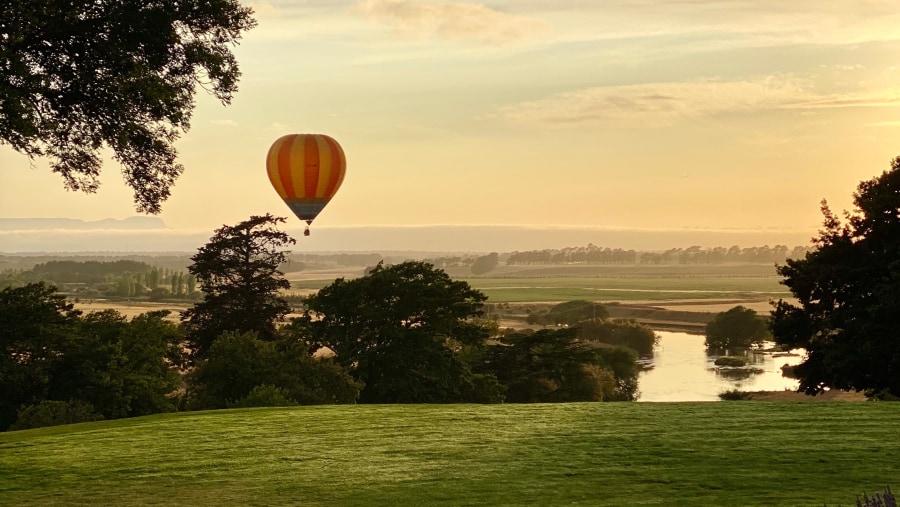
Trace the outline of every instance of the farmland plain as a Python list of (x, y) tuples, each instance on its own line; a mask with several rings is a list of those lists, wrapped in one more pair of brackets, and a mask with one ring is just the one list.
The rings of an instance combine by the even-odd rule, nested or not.
[[(704, 301), (729, 300), (762, 301), (791, 296), (782, 284), (773, 266), (762, 264), (740, 265), (666, 265), (654, 266), (632, 265), (558, 265), (536, 266), (502, 266), (482, 276), (473, 276), (469, 268), (445, 268), (446, 273), (455, 279), (464, 280), (487, 295), (490, 302), (556, 302), (578, 299), (601, 301)], [(292, 290), (312, 292), (332, 282), (337, 275), (349, 278), (362, 275), (362, 268), (349, 268), (343, 272), (328, 271), (319, 276), (314, 272), (300, 272), (291, 274)]]

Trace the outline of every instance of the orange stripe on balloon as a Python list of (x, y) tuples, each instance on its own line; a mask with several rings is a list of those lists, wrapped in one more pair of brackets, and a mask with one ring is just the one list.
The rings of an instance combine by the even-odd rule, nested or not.
[(292, 151), (294, 142), (294, 136), (283, 136), (283, 143), (277, 151), (277, 171), (280, 177), (281, 184), (284, 190), (283, 198), (296, 198), (291, 168)]
[(305, 136), (305, 155), (304, 159), (305, 189), (304, 197), (309, 198), (316, 197), (316, 192), (319, 178), (320, 164), (318, 144), (314, 135)]
[(327, 142), (328, 137), (324, 135), (315, 135), (319, 157), (319, 168), (318, 179), (315, 196), (317, 198), (326, 198), (330, 197), (326, 193), (331, 177), (335, 169), (336, 160), (334, 160), (333, 154)]
[(342, 148), (332, 137), (324, 136), (328, 145), (331, 156), (333, 169), (330, 174), (328, 185), (323, 197), (330, 199), (336, 193), (342, 182), (345, 174), (346, 166), (346, 160)]

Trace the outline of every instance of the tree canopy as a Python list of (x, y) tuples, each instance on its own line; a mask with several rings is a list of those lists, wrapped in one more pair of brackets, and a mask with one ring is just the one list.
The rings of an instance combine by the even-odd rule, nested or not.
[(307, 299), (307, 320), (317, 340), (335, 352), (336, 361), (348, 368), (355, 379), (366, 384), (360, 395), (360, 403), (415, 403), (465, 401), (471, 388), (471, 372), (454, 351), (466, 345), (478, 346), (483, 344), (488, 334), (485, 328), (469, 319), (480, 316), (486, 297), (463, 281), (454, 281), (443, 271), (423, 262), (407, 262), (390, 266), (378, 265), (365, 276), (350, 280), (338, 279)]
[(891, 169), (879, 176), (859, 184), (853, 197), (855, 208), (843, 221), (833, 214), (824, 200), (822, 206), (824, 225), (814, 242), (815, 248), (802, 259), (789, 260), (777, 269), (799, 304), (779, 300), (772, 314), (772, 329), (776, 342), (791, 348), (800, 347), (807, 349), (807, 357), (795, 370), (802, 391), (813, 395), (827, 388), (864, 391), (871, 396), (900, 396), (900, 156), (891, 161)]
[(259, 341), (254, 332), (238, 333), (226, 332), (217, 339), (210, 349), (206, 359), (199, 362), (189, 376), (188, 389), (189, 407), (199, 409), (224, 408), (230, 404), (238, 403), (252, 393), (254, 389), (269, 386), (280, 390), (287, 399), (298, 404), (354, 403), (359, 393), (360, 385), (353, 381), (345, 370), (328, 359), (313, 359), (304, 343), (291, 339), (287, 335), (275, 341)]
[(611, 320), (596, 320), (584, 321), (578, 324), (579, 333), (578, 337), (583, 340), (603, 343), (618, 346), (627, 347), (642, 355), (651, 355), (659, 340), (659, 336), (648, 326), (631, 319), (615, 319)]
[(534, 332), (518, 332), (506, 334), (498, 338), (498, 344), (486, 348), (484, 361), (478, 370), (494, 373), (502, 385), (506, 386), (506, 401), (517, 403), (553, 402), (614, 401), (632, 400), (636, 398), (637, 376), (638, 371), (633, 352), (620, 348), (605, 348), (592, 346), (578, 339), (578, 328), (563, 328), (554, 330), (544, 329)]
[(770, 337), (766, 320), (759, 316), (755, 310), (739, 305), (718, 314), (706, 325), (705, 332), (706, 336), (705, 345), (710, 348), (727, 349), (748, 348), (754, 345), (760, 345), (766, 338)]
[(203, 87), (224, 104), (229, 104), (241, 72), (231, 49), (246, 31), (255, 26), (251, 8), (242, 6), (238, 0), (96, 0), (88, 2), (5, 0), (0, 3), (0, 142), (30, 157), (50, 157), (52, 170), (61, 176), (67, 189), (91, 193), (98, 189), (101, 165), (100, 150), (107, 145), (121, 165), (125, 181), (133, 190), (136, 207), (140, 212), (159, 213), (183, 167), (176, 160), (175, 140), (189, 128), (197, 87)]
[(292, 308), (279, 294), (281, 290), (290, 288), (290, 282), (286, 280), (278, 267), (288, 259), (284, 246), (295, 244), (295, 240), (276, 227), (287, 219), (266, 214), (262, 216), (254, 216), (234, 226), (225, 226), (216, 230), (213, 237), (191, 257), (193, 264), (187, 268), (197, 279), (204, 293), (204, 299), (182, 314), (181, 318), (187, 331), (189, 344), (195, 356), (203, 357), (217, 337), (227, 331), (256, 332), (261, 340), (275, 339), (277, 325)]
[[(174, 402), (170, 395), (179, 384), (179, 377), (175, 370), (181, 363), (183, 337), (174, 323), (164, 320), (169, 311), (151, 312), (137, 316), (129, 321), (115, 310), (82, 314), (52, 287), (39, 283), (0, 291), (0, 378), (0, 431), (9, 427), (23, 409), (32, 419), (36, 412), (44, 412), (39, 418), (47, 422), (47, 410), (54, 411), (69, 423), (69, 409), (77, 408), (88, 420), (101, 415), (106, 418), (128, 417), (174, 410)], [(45, 401), (64, 402), (53, 405), (38, 407)]]

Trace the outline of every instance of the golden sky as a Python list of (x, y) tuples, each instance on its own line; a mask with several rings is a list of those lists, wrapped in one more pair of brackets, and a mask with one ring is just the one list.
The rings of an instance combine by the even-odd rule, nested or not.
[[(315, 222), (318, 227), (385, 225), (470, 224), (564, 225), (627, 228), (784, 229), (814, 232), (820, 223), (819, 201), (826, 197), (836, 210), (848, 208), (855, 185), (884, 171), (900, 152), (900, 0), (503, 0), (480, 2), (397, 0), (272, 0), (253, 4), (259, 24), (235, 50), (244, 74), (232, 106), (224, 107), (208, 96), (199, 97), (191, 128), (177, 144), (185, 169), (160, 217), (173, 229), (209, 230), (267, 212), (290, 215), (266, 178), (265, 155), (272, 142), (285, 133), (328, 133), (342, 144), (349, 163), (343, 187)], [(30, 160), (0, 145), (0, 217), (124, 218), (135, 214), (130, 190), (124, 186), (116, 162), (106, 162), (98, 195), (68, 193), (43, 160)]]

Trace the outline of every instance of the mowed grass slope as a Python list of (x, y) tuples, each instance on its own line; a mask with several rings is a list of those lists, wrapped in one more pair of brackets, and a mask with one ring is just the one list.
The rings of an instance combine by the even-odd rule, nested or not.
[(184, 413), (0, 434), (0, 503), (7, 505), (299, 505), (312, 506), (447, 505), (579, 505), (790, 506), (853, 505), (856, 494), (883, 490), (885, 485), (900, 486), (900, 403), (832, 403), (810, 404), (739, 402), (731, 403), (504, 405), (325, 406)]

